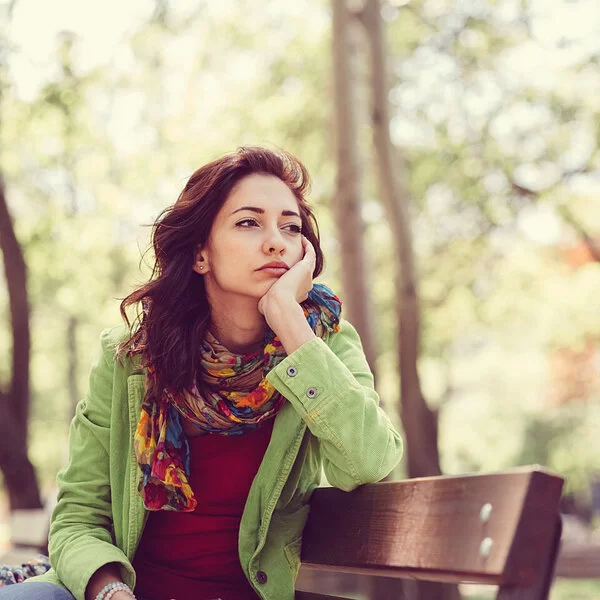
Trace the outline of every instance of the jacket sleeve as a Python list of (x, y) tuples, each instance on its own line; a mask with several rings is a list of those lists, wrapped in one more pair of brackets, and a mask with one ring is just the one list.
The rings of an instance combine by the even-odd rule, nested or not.
[(75, 416), (71, 424), (69, 439), (69, 463), (58, 473), (57, 480), (59, 492), (50, 527), (49, 546), (50, 561), (58, 577), (78, 600), (84, 600), (85, 590), (92, 574), (103, 565), (113, 562), (120, 563), (122, 575), (127, 583), (132, 584), (133, 569), (125, 554), (114, 545), (112, 537), (112, 519), (109, 463), (110, 415), (111, 408), (114, 366), (113, 349), (109, 343), (111, 339), (110, 330), (106, 330), (101, 337), (102, 349), (92, 366), (87, 396), (78, 403)]
[(320, 440), (324, 472), (330, 484), (348, 492), (363, 483), (376, 482), (387, 476), (401, 459), (403, 445), (401, 437), (379, 405), (379, 397), (374, 388), (373, 378), (364, 355), (358, 334), (349, 322), (341, 320), (341, 331), (330, 335), (326, 342), (318, 338), (306, 343), (286, 358), (269, 373), (267, 378), (287, 399), (301, 416), (310, 430)]

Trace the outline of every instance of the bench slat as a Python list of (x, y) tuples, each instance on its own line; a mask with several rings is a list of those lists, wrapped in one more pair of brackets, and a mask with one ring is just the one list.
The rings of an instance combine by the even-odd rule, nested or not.
[[(349, 494), (334, 488), (320, 488), (313, 493), (309, 518), (303, 537), (302, 562), (312, 568), (370, 574), (456, 582), (468, 581), (495, 584), (525, 585), (533, 582), (552, 544), (563, 482), (562, 478), (541, 469), (528, 467), (492, 474), (424, 478), (395, 482), (366, 485)], [(481, 521), (481, 510), (486, 503), (492, 505), (488, 521)], [(487, 537), (491, 540), (488, 556), (481, 552), (482, 544)]]

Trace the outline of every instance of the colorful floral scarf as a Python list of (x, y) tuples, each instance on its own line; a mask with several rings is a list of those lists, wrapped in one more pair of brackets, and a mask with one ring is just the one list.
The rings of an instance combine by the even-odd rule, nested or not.
[[(139, 486), (139, 491), (148, 510), (169, 510), (193, 512), (197, 503), (189, 482), (189, 446), (180, 421), (180, 415), (208, 434), (240, 435), (256, 429), (263, 421), (274, 418), (285, 400), (267, 380), (265, 375), (286, 357), (282, 344), (272, 330), (266, 329), (263, 351), (242, 355), (231, 353), (208, 332), (202, 345), (202, 359), (196, 378), (201, 378), (203, 395), (195, 383), (191, 388), (178, 393), (164, 389), (158, 401), (152, 400), (147, 393), (142, 405), (141, 413), (134, 440), (137, 459), (142, 475)], [(338, 331), (342, 303), (325, 285), (315, 284), (302, 306), (308, 323), (318, 337)], [(147, 391), (156, 381), (156, 374), (152, 364), (147, 364)]]

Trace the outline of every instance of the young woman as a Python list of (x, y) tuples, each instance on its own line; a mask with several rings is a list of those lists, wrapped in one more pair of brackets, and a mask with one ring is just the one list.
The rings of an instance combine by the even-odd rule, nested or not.
[(157, 218), (152, 235), (156, 263), (151, 280), (125, 299), (121, 307), (125, 321), (128, 306), (141, 307), (131, 327), (106, 330), (101, 336), (101, 350), (91, 371), (88, 396), (79, 403), (70, 431), (70, 463), (58, 474), (59, 494), (50, 529), (50, 572), (2, 590), (0, 599), (123, 600), (136, 597), (145, 600), (291, 600), (311, 493), (319, 485), (322, 468), (330, 484), (346, 490), (384, 478), (401, 459), (402, 440), (378, 405), (378, 396), (355, 329), (340, 316), (341, 302), (328, 287), (312, 283), (324, 266), (316, 221), (305, 199), (309, 176), (301, 163), (290, 154), (259, 148), (244, 148), (200, 168), (191, 177), (177, 201)]

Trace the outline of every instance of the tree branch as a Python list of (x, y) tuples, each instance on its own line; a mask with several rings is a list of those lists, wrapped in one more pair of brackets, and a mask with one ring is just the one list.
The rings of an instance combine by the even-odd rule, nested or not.
[(580, 238), (582, 238), (595, 262), (600, 262), (600, 246), (588, 232), (581, 223), (566, 206), (562, 206), (559, 210), (565, 221), (570, 224)]
[[(562, 205), (557, 209), (564, 221), (571, 226), (586, 245), (591, 255), (595, 262), (600, 262), (600, 245), (589, 233), (581, 223), (570, 210), (567, 206)], [(527, 197), (534, 198), (539, 196), (539, 192), (518, 184), (510, 179), (511, 188), (517, 195)], [(562, 181), (574, 175), (589, 172), (586, 168), (563, 173)]]

